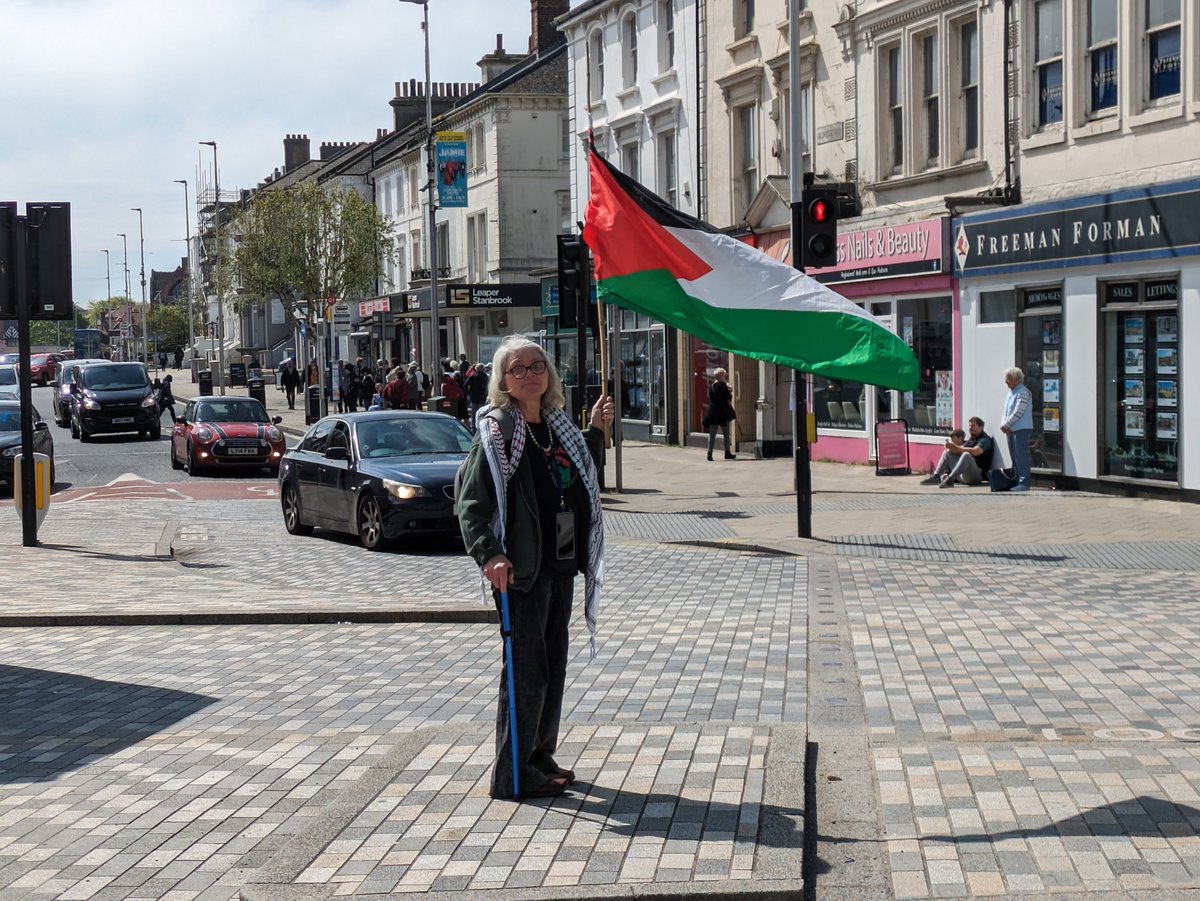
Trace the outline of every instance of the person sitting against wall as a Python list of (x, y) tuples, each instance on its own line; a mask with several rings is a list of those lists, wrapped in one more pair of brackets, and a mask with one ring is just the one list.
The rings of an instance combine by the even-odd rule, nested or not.
[(954, 429), (945, 443), (945, 448), (934, 471), (920, 483), (924, 485), (937, 485), (941, 488), (951, 488), (957, 481), (967, 485), (980, 485), (991, 467), (994, 451), (994, 441), (984, 430), (984, 421), (978, 417), (971, 417), (968, 423), (969, 438), (961, 429)]

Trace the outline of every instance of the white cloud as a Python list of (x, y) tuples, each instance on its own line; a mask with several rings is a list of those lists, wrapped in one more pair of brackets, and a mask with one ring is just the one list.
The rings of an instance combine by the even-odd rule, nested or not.
[[(120, 231), (129, 234), (131, 281), (138, 294), (137, 205), (145, 209), (146, 271), (173, 268), (185, 253), (183, 189), (172, 180), (186, 178), (194, 200), (198, 165), (211, 166), (211, 148), (198, 146), (201, 140), (217, 140), (222, 188), (252, 187), (283, 162), (283, 137), (291, 132), (309, 134), (315, 155), (321, 142), (370, 140), (393, 122), (389, 102), (396, 82), (425, 78), (421, 6), (388, 0), (3, 0), (0, 106), (6, 120), (0, 135), (0, 200), (72, 202), (74, 299), (81, 304), (105, 296), (104, 248), (112, 252), (114, 294), (123, 291)], [(479, 82), (478, 58), (493, 50), (499, 32), (509, 52), (524, 52), (530, 34), (530, 0), (431, 0), (431, 68), (433, 81)]]

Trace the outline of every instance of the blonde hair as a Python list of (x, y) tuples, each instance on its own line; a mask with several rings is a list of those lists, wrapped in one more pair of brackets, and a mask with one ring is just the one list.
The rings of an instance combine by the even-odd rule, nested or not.
[(713, 375), (714, 379), (719, 380), (723, 377), (727, 378), (728, 374), (727, 370), (721, 367), (717, 367), (714, 371)]
[(510, 358), (519, 352), (528, 349), (535, 349), (546, 364), (547, 386), (541, 401), (543, 408), (565, 409), (565, 398), (561, 379), (556, 369), (546, 357), (544, 351), (540, 345), (522, 336), (510, 336), (504, 340), (498, 348), (493, 358), (488, 387), (488, 400), (491, 405), (506, 409), (515, 409), (519, 406), (510, 395), (504, 383)]

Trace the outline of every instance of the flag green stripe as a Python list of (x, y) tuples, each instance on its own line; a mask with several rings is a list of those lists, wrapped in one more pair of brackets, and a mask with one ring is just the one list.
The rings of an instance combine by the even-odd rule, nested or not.
[(666, 270), (658, 269), (605, 279), (597, 284), (598, 301), (634, 310), (684, 331), (718, 348), (753, 358), (840, 380), (857, 381), (905, 391), (916, 390), (920, 375), (912, 352), (900, 338), (883, 327), (860, 316), (834, 312), (728, 309), (713, 307), (688, 295), (681, 284)]

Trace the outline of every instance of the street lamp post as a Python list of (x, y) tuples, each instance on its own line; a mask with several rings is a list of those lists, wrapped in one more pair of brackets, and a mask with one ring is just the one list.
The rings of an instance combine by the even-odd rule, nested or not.
[(429, 207), (429, 232), (427, 240), (430, 275), (430, 305), (434, 368), (431, 377), (436, 385), (441, 376), (440, 331), (438, 300), (438, 259), (435, 192), (435, 134), (433, 128), (430, 59), (429, 0), (399, 0), (403, 2), (416, 4), (423, 7), (423, 18), (422, 29), (424, 33), (426, 117), (427, 132), (426, 141), (427, 165), (427, 200)]
[(195, 348), (194, 323), (194, 310), (193, 299), (194, 287), (192, 263), (190, 227), (190, 207), (188, 201), (187, 180), (173, 180), (177, 183), (183, 185), (185, 204), (185, 219), (187, 258), (188, 317), (188, 328), (189, 350), (194, 359)]
[(101, 250), (106, 256), (106, 279), (107, 289), (106, 300), (111, 299), (111, 277), (110, 254), (108, 249)]
[(224, 373), (224, 364), (225, 342), (223, 298), (219, 279), (220, 223), (219, 173), (217, 159), (217, 141), (199, 141), (201, 145), (212, 146), (214, 165), (214, 203), (215, 219), (214, 252), (213, 264), (214, 268), (214, 288), (216, 292), (218, 309), (217, 316), (218, 364), (218, 382), (220, 395), (224, 396), (226, 392)]
[(130, 333), (130, 338), (132, 338), (133, 332), (132, 309), (130, 291), (130, 283), (128, 263), (127, 240), (127, 235), (124, 233), (117, 233), (123, 239), (124, 257), (125, 295), (126, 301), (126, 315), (129, 323)]
[(142, 323), (142, 335), (143, 357), (144, 362), (149, 363), (150, 354), (148, 348), (148, 317), (144, 253), (144, 243), (143, 212), (142, 208), (131, 208), (131, 211), (137, 212), (139, 217), (140, 263), (140, 272)]

